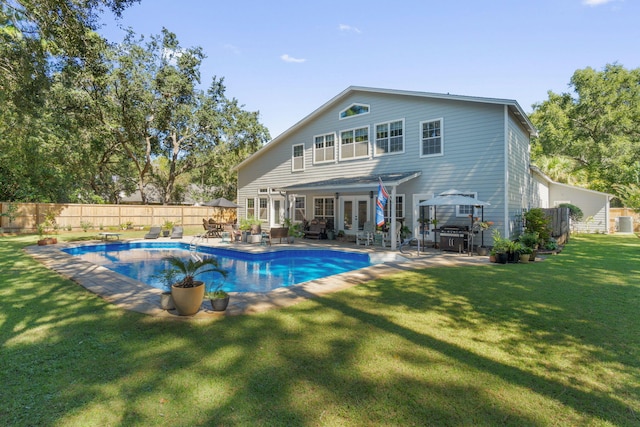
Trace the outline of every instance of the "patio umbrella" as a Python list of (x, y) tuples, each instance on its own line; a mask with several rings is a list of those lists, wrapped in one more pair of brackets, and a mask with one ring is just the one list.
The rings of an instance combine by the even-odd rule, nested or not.
[(223, 197), (220, 197), (207, 202), (205, 202), (201, 205), (206, 206), (212, 207), (231, 208), (238, 208), (241, 206)]

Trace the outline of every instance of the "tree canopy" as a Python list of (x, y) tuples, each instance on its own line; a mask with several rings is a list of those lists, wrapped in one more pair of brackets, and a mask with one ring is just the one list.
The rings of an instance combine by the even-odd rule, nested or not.
[(543, 171), (561, 182), (568, 182), (596, 190), (620, 195), (619, 187), (640, 183), (640, 69), (628, 70), (617, 64), (608, 64), (601, 72), (589, 67), (575, 72), (570, 81), (573, 92), (558, 94), (549, 91), (547, 100), (534, 106), (531, 120), (539, 130), (539, 137), (532, 142), (532, 159)]
[(135, 0), (85, 0), (0, 1), (0, 97), (7, 108), (0, 110), (0, 133), (8, 148), (0, 152), (0, 199), (10, 201), (67, 202), (118, 202), (122, 195), (139, 190), (144, 203), (151, 187), (164, 203), (181, 202), (195, 182), (199, 191), (192, 191), (191, 197), (236, 197), (236, 179), (231, 169), (270, 138), (267, 129), (259, 123), (259, 113), (244, 110), (237, 100), (227, 98), (223, 78), (214, 77), (205, 91), (201, 88), (200, 67), (205, 55), (200, 47), (182, 47), (176, 35), (165, 29), (147, 40), (130, 31), (121, 43), (109, 44), (94, 31), (99, 11), (105, 7), (118, 14)]

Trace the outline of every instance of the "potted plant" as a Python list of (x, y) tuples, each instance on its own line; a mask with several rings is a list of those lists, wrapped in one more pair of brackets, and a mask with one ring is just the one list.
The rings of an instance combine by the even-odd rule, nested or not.
[(213, 311), (225, 311), (228, 305), (230, 298), (228, 293), (222, 289), (222, 282), (220, 282), (215, 288), (207, 293), (207, 297), (209, 298)]
[(345, 234), (344, 230), (339, 230), (337, 233), (337, 237), (336, 237), (338, 241), (344, 241), (345, 239)]
[(530, 257), (529, 261), (534, 261), (537, 254), (537, 250), (539, 245), (539, 238), (537, 232), (526, 232), (521, 235), (519, 240), (525, 247), (530, 249)]
[(510, 241), (502, 237), (500, 231), (496, 229), (492, 234), (493, 240), (493, 246), (491, 252), (495, 253), (496, 262), (506, 264), (508, 260), (508, 252), (510, 245)]
[(171, 285), (176, 282), (176, 279), (179, 273), (176, 269), (166, 269), (153, 277), (158, 278), (163, 282), (162, 286), (161, 303), (160, 305), (163, 310), (171, 310), (175, 309), (175, 307), (172, 296), (172, 292)]
[(291, 218), (284, 218), (284, 224), (287, 229), (288, 227), (288, 239), (289, 243), (294, 243), (296, 237), (303, 237), (305, 233), (301, 230), (303, 226), (302, 223), (294, 223)]
[(411, 236), (412, 233), (409, 227), (405, 225), (403, 225), (399, 230), (401, 241), (404, 241), (407, 237)]
[(520, 259), (520, 263), (529, 263), (531, 255), (533, 251), (531, 248), (523, 245), (522, 244), (519, 250), (520, 256), (519, 261)]
[(163, 237), (168, 237), (170, 232), (174, 226), (175, 224), (173, 221), (169, 220), (165, 220), (162, 227), (163, 228), (162, 233), (163, 233)]
[(227, 271), (220, 268), (215, 258), (210, 258), (195, 260), (191, 258), (185, 259), (173, 256), (166, 259), (170, 265), (177, 273), (179, 280), (171, 286), (172, 297), (177, 311), (179, 315), (187, 316), (196, 314), (201, 307), (205, 292), (205, 287), (204, 282), (194, 280), (196, 276), (208, 272), (216, 272), (226, 277)]

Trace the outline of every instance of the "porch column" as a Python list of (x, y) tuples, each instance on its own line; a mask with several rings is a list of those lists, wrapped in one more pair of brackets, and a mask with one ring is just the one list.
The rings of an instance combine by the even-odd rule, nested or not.
[(390, 229), (391, 235), (391, 248), (394, 249), (396, 248), (398, 243), (397, 240), (396, 219), (395, 221), (396, 213), (396, 186), (392, 186), (391, 191), (389, 203), (390, 201), (390, 208), (391, 206), (390, 213), (390, 219), (391, 225)]

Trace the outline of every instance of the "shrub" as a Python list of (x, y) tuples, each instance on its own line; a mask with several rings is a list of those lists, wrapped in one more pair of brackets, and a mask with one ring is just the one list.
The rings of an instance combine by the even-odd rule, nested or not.
[(547, 242), (551, 237), (550, 220), (541, 208), (534, 208), (524, 213), (525, 225), (525, 233), (537, 233), (540, 240)]

